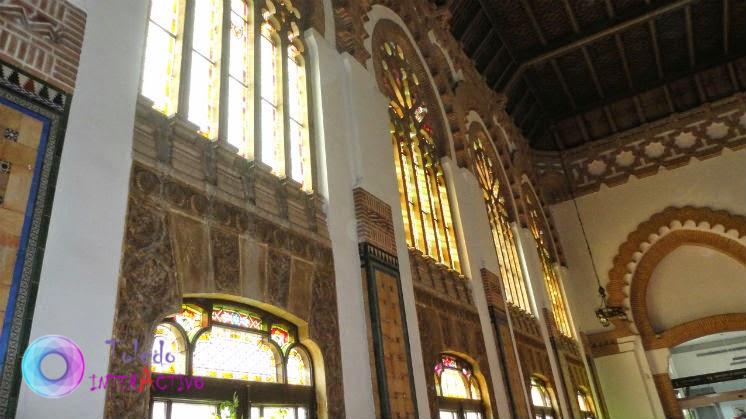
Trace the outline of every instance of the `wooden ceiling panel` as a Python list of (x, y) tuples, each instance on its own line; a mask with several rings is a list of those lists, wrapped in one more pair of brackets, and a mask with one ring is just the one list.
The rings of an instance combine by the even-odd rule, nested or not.
[(541, 43), (533, 27), (529, 17), (519, 1), (515, 0), (506, 1), (502, 0), (480, 0), (490, 2), (497, 11), (497, 23), (506, 42), (511, 45), (515, 53), (539, 47)]
[(641, 107), (644, 113), (646, 121), (649, 122), (665, 117), (671, 112), (664, 88), (658, 88), (642, 93), (640, 96)]
[(728, 21), (729, 35), (729, 47), (731, 51), (742, 51), (746, 50), (746, 1), (740, 0), (730, 0), (729, 4), (730, 20)]
[(480, 10), (474, 17), (472, 20), (468, 30), (464, 34), (461, 40), (463, 48), (467, 55), (472, 56), (480, 45), (489, 34), (491, 26), (485, 13)]
[(699, 105), (700, 103), (698, 95), (698, 89), (696, 83), (692, 77), (686, 77), (675, 81), (670, 84), (671, 96), (677, 111), (682, 111)]
[(743, 90), (746, 86), (746, 57), (741, 59), (737, 60), (733, 63), (735, 73), (736, 73), (737, 80), (740, 85), (740, 89)]
[(571, 117), (558, 122), (555, 127), (565, 148), (570, 148), (578, 146), (585, 142), (582, 132), (583, 132), (583, 128), (578, 123), (577, 118)]
[(617, 128), (621, 130), (631, 129), (643, 123), (639, 118), (635, 104), (633, 99), (627, 98), (611, 104), (610, 107)]
[(689, 59), (687, 45), (685, 14), (683, 10), (678, 10), (662, 16), (655, 20), (657, 36), (664, 73), (674, 73), (689, 65)]
[(586, 28), (590, 26), (595, 26), (606, 20), (608, 17), (606, 9), (603, 1), (572, 0), (571, 5), (572, 9), (581, 28)]
[(550, 63), (543, 63), (531, 68), (525, 76), (530, 78), (539, 93), (540, 92), (543, 103), (547, 106), (549, 112), (556, 112), (562, 110), (566, 110), (572, 106), (564, 93), (560, 82)]
[(735, 93), (733, 83), (726, 67), (724, 66), (719, 66), (702, 72), (700, 78), (702, 84), (708, 100), (712, 101), (720, 99)]
[(606, 95), (618, 94), (629, 89), (625, 76), (622, 70), (621, 58), (613, 37), (608, 37), (600, 40), (589, 45), (587, 49), (596, 70), (599, 74), (599, 80)]
[(574, 32), (568, 15), (566, 11), (561, 5), (561, 0), (527, 0), (537, 20), (542, 33), (549, 39), (560, 39), (566, 37)]
[(723, 53), (723, 0), (701, 0), (692, 4), (692, 28), (696, 36), (694, 36), (694, 42), (697, 60), (699, 62), (717, 57)]
[(557, 62), (562, 75), (566, 82), (574, 99), (578, 106), (582, 106), (589, 103), (601, 99), (593, 82), (588, 83), (592, 78), (589, 67), (586, 64), (583, 56), (581, 50), (575, 50), (558, 58)]
[(463, 34), (469, 26), (475, 15), (481, 10), (477, 1), (475, 0), (455, 0), (450, 7), (450, 11), (452, 15), (450, 23), (452, 32), (457, 39), (461, 39)]
[(652, 38), (647, 24), (642, 24), (633, 27), (621, 34), (623, 42), (623, 47), (628, 60), (631, 74), (635, 85), (646, 84), (658, 78), (654, 53), (653, 51)]
[(604, 110), (596, 108), (584, 114), (583, 119), (586, 125), (588, 134), (591, 138), (593, 140), (605, 138), (613, 134), (612, 128)]
[(630, 12), (632, 10), (638, 9), (642, 7), (647, 3), (646, 0), (611, 0), (615, 14), (619, 15), (623, 15)]

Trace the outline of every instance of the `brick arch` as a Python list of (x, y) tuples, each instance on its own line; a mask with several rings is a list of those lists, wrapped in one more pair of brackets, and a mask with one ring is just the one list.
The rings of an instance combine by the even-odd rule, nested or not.
[[(639, 225), (635, 231), (629, 234), (626, 242), (621, 245), (609, 273), (608, 296), (610, 305), (623, 306), (628, 298), (632, 321), (646, 349), (669, 348), (688, 340), (718, 332), (746, 329), (746, 313), (725, 314), (694, 320), (658, 333), (653, 328), (647, 311), (647, 292), (654, 270), (663, 258), (682, 245), (699, 245), (709, 247), (729, 256), (746, 265), (746, 217), (708, 208), (686, 207), (682, 208), (670, 207)], [(630, 323), (614, 319), (616, 336), (635, 335)]]

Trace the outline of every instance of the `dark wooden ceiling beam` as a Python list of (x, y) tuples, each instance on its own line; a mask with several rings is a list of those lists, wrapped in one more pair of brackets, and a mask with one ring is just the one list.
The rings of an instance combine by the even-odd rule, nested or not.
[(668, 85), (664, 85), (663, 88), (667, 104), (669, 108), (669, 112), (674, 114), (676, 110), (675, 107)]
[(598, 94), (600, 98), (604, 98), (605, 96), (601, 83), (594, 65), (585, 47), (584, 46), (581, 50), (583, 54), (585, 63), (589, 70)]
[(613, 5), (611, 1), (612, 0), (604, 0), (605, 5), (607, 14), (610, 20), (615, 18), (615, 13)]
[(570, 51), (591, 43), (603, 38), (623, 31), (631, 27), (655, 18), (662, 15), (689, 5), (696, 0), (679, 0), (667, 5), (652, 9), (647, 7), (643, 9), (644, 11), (639, 13), (635, 16), (616, 24), (591, 33), (580, 34), (580, 37), (570, 42), (539, 54), (525, 61), (526, 65), (533, 65), (566, 53)]
[(518, 124), (521, 130), (525, 129), (526, 122), (530, 120), (530, 119), (538, 108), (538, 102), (534, 101), (529, 108), (525, 113)]
[(696, 65), (696, 56), (695, 52), (694, 43), (693, 24), (692, 19), (691, 6), (687, 5), (685, 8), (686, 34), (689, 57), (690, 66), (693, 67)]
[[(509, 75), (511, 70), (515, 67), (515, 62), (511, 62), (503, 71), (500, 75), (491, 86), (493, 90), (496, 90), (503, 80), (504, 79)], [(506, 93), (510, 91), (511, 90), (506, 87), (504, 90)]]
[(529, 19), (540, 41), (543, 45), (547, 45), (547, 40), (540, 27), (534, 13), (532, 8), (527, 0), (520, 0), (521, 4)]
[(472, 32), (479, 29), (475, 23), (478, 19), (480, 13), (483, 13), (482, 9), (478, 9), (477, 11), (468, 22), (466, 27), (461, 34), (459, 38), (463, 47), (464, 42), (470, 38), (473, 34)]
[(580, 32), (580, 28), (575, 15), (569, 2), (569, 0), (562, 0), (565, 11), (569, 19), (574, 32), (579, 33)]
[[(495, 28), (491, 26), (486, 36), (485, 36), (480, 40), (479, 44), (473, 54), (473, 58), (475, 62), (480, 55), (481, 55), (485, 46), (489, 45), (489, 41), (492, 37), (495, 32)], [(495, 55), (503, 48), (501, 47), (496, 53)]]
[(658, 43), (656, 26), (654, 20), (648, 21), (649, 31), (651, 35), (651, 38), (658, 76), (661, 80), (664, 76), (664, 72), (662, 64), (662, 58)]
[(727, 64), (727, 67), (731, 81), (734, 91), (739, 91), (740, 89), (740, 83), (739, 83), (733, 63), (732, 62)]
[(492, 72), (494, 69), (492, 68), (495, 64), (499, 62), (499, 59), (502, 54), (506, 52), (505, 46), (502, 46), (490, 59), (486, 67), (485, 68), (483, 74), (484, 72), (485, 77), (489, 77), (489, 76)]
[(550, 61), (550, 62), (555, 74), (560, 82), (562, 88), (564, 92), (570, 101), (573, 109), (577, 109), (577, 104), (574, 97), (571, 92), (567, 83), (555, 59)]
[[(627, 19), (595, 31), (575, 34), (570, 41), (560, 45), (555, 46), (551, 46), (546, 50), (530, 58), (523, 60), (517, 71), (513, 75), (512, 79), (508, 82), (508, 86), (512, 85), (516, 79), (521, 77), (526, 68), (557, 57), (609, 36), (615, 35), (631, 27), (656, 18), (662, 15), (689, 5), (696, 0), (678, 0), (659, 7), (651, 6), (647, 6), (640, 9), (633, 15)], [(485, 3), (490, 0), (480, 0), (480, 3)], [(612, 20), (618, 18), (614, 14)]]
[(728, 55), (730, 46), (729, 44), (730, 40), (729, 38), (730, 32), (730, 9), (729, 0), (723, 0), (723, 45), (724, 53)]
[(603, 108), (604, 113), (606, 117), (608, 123), (611, 129), (612, 133), (616, 134), (618, 131), (616, 124), (610, 109), (608, 105), (604, 105)]
[[(634, 90), (630, 91), (613, 94), (607, 93), (606, 99), (591, 102), (582, 106), (575, 110), (568, 110), (557, 114), (551, 122), (553, 123), (567, 118), (579, 113), (583, 113), (616, 102), (620, 100), (634, 97), (650, 90), (661, 88), (674, 82), (686, 77), (693, 77), (692, 75), (733, 62), (746, 56), (746, 52), (741, 52), (737, 53), (732, 53), (726, 56), (722, 56), (699, 64), (693, 69), (686, 68), (676, 72), (668, 72), (663, 80), (654, 80), (643, 83), (637, 83)], [(696, 80), (700, 77), (694, 77)]]
[(550, 131), (555, 141), (557, 148), (561, 151), (565, 150), (566, 146), (563, 141), (558, 132), (556, 128), (557, 127), (553, 125), (550, 129)]
[(582, 138), (584, 143), (587, 143), (591, 141), (590, 135), (589, 135), (586, 124), (583, 118), (579, 115), (577, 115), (576, 118), (576, 123), (580, 129)]
[(632, 78), (631, 73), (624, 46), (622, 42), (621, 37), (617, 34), (615, 34), (614, 37), (615, 44), (617, 48), (617, 51), (621, 59), (623, 69), (626, 80), (629, 88), (634, 90), (634, 82)]

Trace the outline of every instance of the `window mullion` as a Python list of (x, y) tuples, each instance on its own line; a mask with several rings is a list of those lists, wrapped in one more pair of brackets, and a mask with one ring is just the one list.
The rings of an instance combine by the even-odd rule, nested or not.
[(179, 81), (179, 89), (177, 109), (177, 113), (182, 120), (188, 120), (189, 106), (189, 94), (191, 71), (192, 52), (194, 21), (195, 0), (186, 0), (186, 5), (184, 23), (182, 48), (181, 63)]
[(254, 87), (253, 91), (254, 105), (254, 136), (252, 140), (253, 146), (254, 161), (262, 162), (262, 121), (263, 121), (261, 73), (262, 58), (261, 47), (261, 39), (262, 35), (261, 26), (263, 18), (260, 12), (261, 8), (255, 5), (252, 9), (253, 15), (251, 23), (253, 25), (254, 45), (253, 51), (254, 63)]
[(219, 99), (218, 118), (218, 140), (223, 142), (227, 141), (228, 131), (228, 120), (229, 92), (230, 84), (229, 80), (230, 62), (230, 45), (231, 15), (232, 11), (231, 4), (231, 0), (223, 0), (223, 11), (221, 31), (221, 55)]
[(286, 178), (292, 179), (292, 154), (290, 136), (290, 113), (289, 98), (288, 61), (290, 59), (288, 51), (289, 43), (284, 31), (286, 28), (283, 27), (279, 32), (280, 38), (281, 72), (281, 79), (279, 84), (282, 89), (281, 96), (283, 105), (277, 107), (282, 109), (283, 133), (281, 140), (284, 151), (284, 163), (285, 169), (284, 173)]

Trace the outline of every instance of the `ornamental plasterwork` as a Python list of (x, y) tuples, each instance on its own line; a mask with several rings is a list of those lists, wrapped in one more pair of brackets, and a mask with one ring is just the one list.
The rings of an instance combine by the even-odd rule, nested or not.
[[(725, 147), (734, 150), (746, 146), (746, 95), (739, 93), (728, 98), (621, 134), (565, 153), (565, 163), (576, 195), (597, 191), (601, 185), (614, 186), (624, 183), (633, 175), (639, 178), (656, 174), (660, 168), (671, 169), (686, 165), (694, 158), (701, 160), (719, 155)], [(566, 187), (566, 178), (562, 171), (562, 165), (558, 153), (544, 152), (534, 152), (534, 163), (547, 201), (554, 203), (570, 199)]]

